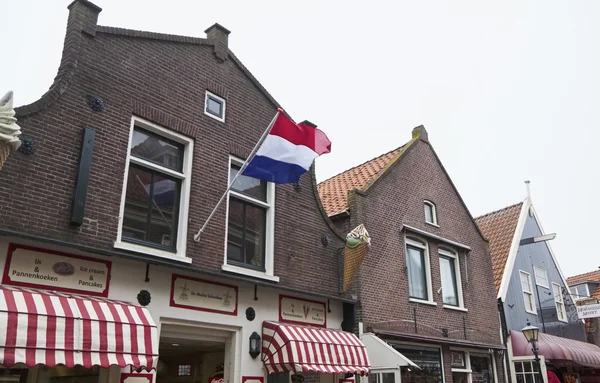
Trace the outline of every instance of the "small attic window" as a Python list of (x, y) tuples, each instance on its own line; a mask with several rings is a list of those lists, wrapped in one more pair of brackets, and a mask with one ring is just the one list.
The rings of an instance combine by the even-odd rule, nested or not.
[(425, 200), (424, 203), (425, 222), (434, 225), (438, 225), (437, 220), (436, 209), (435, 204), (430, 201)]
[(205, 99), (205, 107), (204, 112), (205, 114), (222, 122), (224, 122), (225, 118), (225, 112), (226, 104), (226, 100), (212, 93), (207, 91)]

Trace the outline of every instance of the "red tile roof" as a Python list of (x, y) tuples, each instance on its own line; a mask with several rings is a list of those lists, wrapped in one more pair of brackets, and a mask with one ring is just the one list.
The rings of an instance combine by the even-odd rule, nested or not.
[(324, 208), (329, 217), (348, 210), (348, 192), (355, 189), (364, 190), (390, 165), (401, 156), (409, 145), (406, 144), (402, 146), (362, 164), (345, 171), (333, 177), (322, 182), (318, 186), (318, 191)]
[(485, 237), (489, 240), (495, 286), (498, 293), (506, 264), (522, 207), (522, 202), (482, 216), (474, 219)]

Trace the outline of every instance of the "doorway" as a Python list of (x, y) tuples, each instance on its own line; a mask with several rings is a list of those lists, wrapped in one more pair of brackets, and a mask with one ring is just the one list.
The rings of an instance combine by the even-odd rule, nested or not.
[(159, 360), (157, 370), (156, 383), (221, 383), (226, 381), (230, 374), (231, 360), (229, 356), (231, 352), (231, 343), (232, 333), (228, 331), (222, 331), (213, 329), (184, 326), (162, 325), (159, 347)]

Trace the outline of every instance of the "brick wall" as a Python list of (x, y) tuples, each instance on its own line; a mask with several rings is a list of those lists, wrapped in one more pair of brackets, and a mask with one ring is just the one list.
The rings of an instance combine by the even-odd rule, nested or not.
[[(47, 94), (35, 103), (18, 109), (17, 114), (24, 136), (31, 137), (37, 144), (37, 152), (29, 156), (14, 152), (0, 172), (0, 228), (112, 251), (116, 238), (131, 119), (136, 115), (195, 139), (186, 255), (193, 258), (193, 268), (219, 272), (224, 256), (225, 204), (221, 206), (199, 243), (193, 241), (193, 235), (202, 225), (227, 185), (229, 154), (246, 157), (276, 112), (277, 105), (231, 53), (223, 58), (222, 46), (216, 51), (211, 40), (145, 33), (95, 26), (98, 10), (82, 0), (71, 8), (62, 61), (57, 78)], [(275, 274), (280, 276), (282, 285), (310, 291), (337, 295), (338, 275), (335, 249), (343, 246), (323, 215), (316, 193), (314, 168), (300, 179), (301, 190), (297, 191), (290, 185), (276, 186), (275, 231)], [(84, 126), (96, 132), (84, 226), (72, 227), (69, 220)], [(222, 123), (203, 114), (205, 90), (211, 90), (227, 100), (226, 122)], [(106, 106), (102, 112), (93, 112), (87, 104), (87, 95), (101, 96)], [(320, 238), (324, 233), (332, 241), (327, 248), (321, 245)]]
[[(499, 344), (499, 323), (492, 274), (491, 260), (486, 251), (486, 245), (437, 159), (429, 143), (419, 139), (388, 173), (371, 187), (366, 195), (356, 194), (350, 201), (352, 227), (364, 222), (372, 238), (372, 249), (362, 266), (358, 282), (354, 287), (354, 293), (358, 288), (360, 295), (359, 318), (367, 324), (394, 321), (396, 327), (405, 332), (414, 332), (413, 318), (416, 313), (419, 334), (443, 338), (441, 329), (447, 329), (450, 338), (464, 338), (465, 326), (468, 340)], [(434, 301), (439, 302), (436, 307), (408, 302), (408, 275), (404, 255), (403, 235), (400, 231), (403, 224), (467, 245), (471, 248), (466, 264), (464, 252), (459, 251), (462, 286), (466, 313), (443, 308), (441, 296), (437, 292), (441, 285), (437, 248), (441, 243), (428, 239)], [(425, 223), (424, 219), (423, 200), (430, 200), (436, 204), (439, 228)]]

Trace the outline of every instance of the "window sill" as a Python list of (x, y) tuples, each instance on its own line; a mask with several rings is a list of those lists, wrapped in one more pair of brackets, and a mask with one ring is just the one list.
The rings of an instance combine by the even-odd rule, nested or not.
[(452, 310), (464, 312), (468, 312), (468, 309), (464, 308), (465, 307), (460, 307), (447, 305), (443, 305), (443, 308)]
[(114, 247), (118, 249), (126, 250), (144, 254), (158, 257), (177, 261), (190, 264), (192, 263), (192, 259), (184, 256), (179, 255), (170, 252), (131, 243), (119, 241), (114, 242)]
[(228, 272), (245, 275), (251, 277), (255, 278), (262, 279), (274, 282), (279, 282), (279, 277), (271, 275), (269, 275), (264, 272), (254, 270), (232, 265), (224, 264), (222, 266), (222, 270)]
[(424, 305), (437, 306), (437, 303), (432, 301), (423, 300), (415, 298), (409, 298), (409, 300), (410, 302), (424, 304)]
[(425, 221), (426, 224), (432, 226), (437, 227), (435, 228), (440, 228), (440, 226), (438, 224)]
[(219, 117), (205, 110), (204, 113), (205, 115), (210, 117), (216, 120), (224, 123), (225, 121), (224, 117)]
[(524, 310), (528, 313), (534, 315), (538, 315), (537, 312), (526, 310)]

